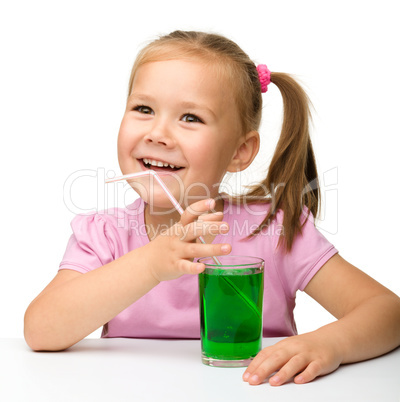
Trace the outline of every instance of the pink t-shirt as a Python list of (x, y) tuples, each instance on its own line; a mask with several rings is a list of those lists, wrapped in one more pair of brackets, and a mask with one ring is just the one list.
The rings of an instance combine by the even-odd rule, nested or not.
[[(307, 219), (301, 235), (296, 238), (291, 252), (287, 255), (277, 245), (282, 228), (283, 212), (279, 211), (275, 220), (263, 232), (249, 240), (241, 240), (253, 231), (264, 218), (269, 206), (264, 204), (237, 206), (225, 201), (224, 219), (231, 226), (228, 234), (215, 236), (214, 243), (230, 243), (232, 247), (231, 255), (248, 255), (265, 259), (263, 322), (263, 337), (291, 336), (297, 334), (293, 313), (296, 291), (303, 290), (314, 275), (337, 251), (315, 227), (312, 215)], [(169, 338), (200, 338), (198, 287), (198, 279), (196, 275), (184, 275), (178, 279), (162, 282), (106, 324), (103, 329), (102, 337)], [(59, 269), (70, 269), (85, 273), (111, 262), (130, 251), (149, 243), (143, 215), (145, 203), (139, 199), (125, 209), (115, 209), (99, 213), (75, 216), (71, 224), (73, 232)]]

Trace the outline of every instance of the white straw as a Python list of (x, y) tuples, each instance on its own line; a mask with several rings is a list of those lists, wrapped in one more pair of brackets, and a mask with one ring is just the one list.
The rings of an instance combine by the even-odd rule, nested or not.
[[(182, 215), (184, 211), (178, 202), (165, 184), (154, 170), (148, 170), (140, 172), (129, 174), (109, 179), (106, 180), (106, 183), (110, 183), (119, 181), (132, 179), (140, 177), (148, 176), (152, 175), (160, 185), (178, 212)], [(222, 265), (220, 261), (214, 255), (213, 258), (214, 262), (219, 265)], [(202, 236), (198, 236), (201, 243), (206, 244), (206, 243)]]
[(180, 205), (164, 183), (156, 172), (152, 170), (148, 170), (142, 172), (134, 173), (121, 176), (106, 180), (106, 183), (109, 183), (118, 181), (125, 180), (152, 175), (157, 181), (163, 189), (166, 194), (172, 203), (173, 205), (182, 216), (183, 211), (182, 207)]

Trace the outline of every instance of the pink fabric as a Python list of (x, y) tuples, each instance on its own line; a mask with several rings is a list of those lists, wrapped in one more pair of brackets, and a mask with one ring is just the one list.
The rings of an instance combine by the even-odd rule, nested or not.
[(261, 64), (257, 66), (257, 69), (261, 86), (261, 92), (263, 93), (267, 92), (268, 88), (268, 84), (269, 85), (271, 81), (270, 79), (271, 73), (267, 66), (265, 64)]
[[(283, 212), (278, 212), (277, 218), (267, 229), (251, 240), (243, 240), (262, 220), (269, 206), (264, 205), (238, 206), (225, 202), (224, 218), (230, 225), (230, 233), (216, 237), (213, 243), (226, 242), (232, 243), (232, 254), (257, 256), (265, 260), (264, 308), (263, 315), (263, 336), (268, 337), (289, 336), (297, 333), (293, 315), (296, 291), (303, 290), (314, 275), (337, 251), (316, 229), (312, 218), (308, 218), (303, 228), (303, 234), (295, 239), (292, 252), (285, 255), (281, 249), (276, 249), (283, 219)], [(185, 275), (178, 279), (161, 283), (110, 321), (103, 329), (102, 337), (175, 338), (200, 338), (199, 320), (198, 281), (197, 276)], [(88, 215), (81, 215), (74, 218), (71, 224), (73, 231), (59, 269), (70, 269), (84, 273), (106, 264), (132, 250), (148, 243), (143, 217), (144, 203), (139, 198), (129, 208)]]

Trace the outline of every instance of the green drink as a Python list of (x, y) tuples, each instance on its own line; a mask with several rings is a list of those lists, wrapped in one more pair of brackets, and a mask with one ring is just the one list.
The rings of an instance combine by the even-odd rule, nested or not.
[(262, 342), (262, 317), (264, 260), (255, 257), (226, 256), (217, 258), (222, 265), (217, 265), (212, 258), (205, 258), (198, 260), (206, 265), (205, 271), (199, 275), (200, 317), (202, 354), (202, 362), (208, 365), (226, 367), (232, 367), (247, 366), (255, 355), (261, 350)]

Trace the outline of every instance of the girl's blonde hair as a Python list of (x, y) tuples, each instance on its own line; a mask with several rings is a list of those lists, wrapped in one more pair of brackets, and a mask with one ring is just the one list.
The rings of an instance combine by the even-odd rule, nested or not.
[[(271, 73), (271, 82), (277, 86), (282, 95), (284, 112), (281, 134), (265, 179), (256, 186), (252, 186), (247, 193), (233, 200), (238, 203), (271, 203), (271, 208), (261, 224), (250, 236), (256, 235), (274, 219), (278, 209), (284, 210), (283, 229), (279, 244), (284, 245), (287, 252), (291, 250), (295, 236), (301, 233), (302, 226), (301, 219), (304, 205), (315, 217), (319, 212), (320, 197), (317, 169), (309, 132), (310, 112), (310, 103), (307, 95), (300, 85), (289, 75), (284, 73)], [(200, 60), (213, 67), (217, 78), (225, 78), (230, 86), (240, 115), (243, 134), (253, 131), (258, 131), (261, 120), (262, 104), (261, 87), (256, 66), (244, 51), (234, 42), (220, 35), (191, 31), (175, 31), (152, 42), (141, 50), (133, 66), (129, 82), (128, 97), (131, 93), (136, 71), (141, 65), (151, 62), (177, 59)]]

